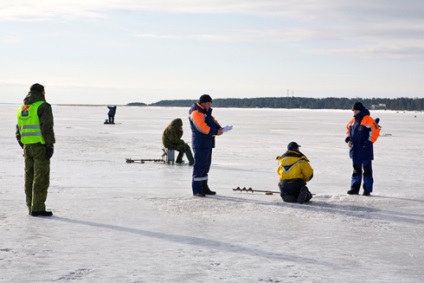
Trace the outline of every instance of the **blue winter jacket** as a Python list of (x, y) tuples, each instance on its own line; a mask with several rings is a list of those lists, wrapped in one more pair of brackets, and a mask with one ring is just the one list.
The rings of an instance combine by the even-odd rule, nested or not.
[(350, 149), (350, 158), (357, 160), (373, 160), (374, 155), (373, 154), (373, 144), (371, 141), (371, 129), (368, 125), (361, 123), (364, 117), (370, 115), (369, 110), (364, 109), (356, 115), (354, 115), (354, 121), (350, 122), (348, 136), (346, 139), (346, 142), (350, 140), (352, 142), (352, 146)]
[(115, 116), (117, 108), (117, 106), (115, 105), (113, 106), (107, 106), (109, 110), (108, 112), (108, 116)]
[(203, 108), (198, 103), (194, 103), (189, 111), (189, 119), (192, 132), (192, 146), (194, 149), (205, 148), (215, 148), (215, 136), (218, 132), (221, 127), (212, 115), (212, 108), (207, 111)]

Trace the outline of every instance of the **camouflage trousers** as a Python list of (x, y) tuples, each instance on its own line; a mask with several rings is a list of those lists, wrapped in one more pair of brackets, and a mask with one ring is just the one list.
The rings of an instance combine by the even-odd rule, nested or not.
[(172, 144), (168, 146), (167, 147), (167, 148), (176, 150), (180, 152), (184, 152), (183, 153), (189, 150), (191, 150), (190, 146), (186, 143), (182, 142), (177, 144)]
[(26, 204), (30, 212), (35, 211), (45, 211), (46, 207), (45, 206), (49, 184), (50, 176), (50, 160), (46, 160), (46, 149), (45, 145), (40, 144), (24, 145), (25, 169), (25, 184)]

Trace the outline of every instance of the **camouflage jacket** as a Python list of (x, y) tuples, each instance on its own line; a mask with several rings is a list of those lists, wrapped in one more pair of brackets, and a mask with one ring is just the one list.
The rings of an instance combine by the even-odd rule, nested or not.
[(162, 142), (164, 146), (164, 147), (169, 148), (175, 149), (186, 144), (185, 143), (181, 138), (183, 134), (183, 127), (182, 129), (183, 124), (182, 119), (178, 118), (172, 121), (167, 127), (164, 131), (162, 137)]

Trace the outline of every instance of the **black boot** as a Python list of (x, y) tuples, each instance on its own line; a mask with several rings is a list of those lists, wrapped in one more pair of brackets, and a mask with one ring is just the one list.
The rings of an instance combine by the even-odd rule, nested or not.
[(51, 216), (54, 214), (50, 211), (41, 211), (35, 212), (37, 211), (33, 211), (29, 214), (32, 216)]
[(203, 194), (208, 195), (216, 195), (216, 192), (210, 190), (210, 188), (208, 186), (207, 181), (203, 181), (202, 184), (202, 188)]
[(350, 189), (352, 190), (347, 191), (347, 194), (352, 195), (358, 195), (359, 194), (359, 190), (354, 189)]
[(191, 149), (189, 149), (185, 151), (186, 156), (189, 162), (189, 166), (193, 166), (194, 164), (194, 159), (192, 154)]
[(306, 186), (307, 193), (306, 196), (307, 194), (305, 201), (306, 202), (308, 202), (312, 199), (313, 195), (312, 194)]
[(299, 195), (297, 199), (297, 203), (302, 204), (306, 201), (307, 195), (307, 189), (306, 187), (302, 187), (300, 190), (300, 191)]

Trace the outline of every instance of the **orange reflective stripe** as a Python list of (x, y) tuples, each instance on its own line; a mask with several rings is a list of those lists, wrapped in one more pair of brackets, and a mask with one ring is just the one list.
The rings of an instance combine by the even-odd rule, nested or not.
[(369, 139), (373, 144), (378, 138), (380, 133), (380, 129), (374, 119), (369, 116), (366, 116), (362, 119), (361, 124), (362, 125), (370, 129), (370, 134)]
[(191, 119), (195, 127), (201, 132), (205, 134), (209, 134), (210, 130), (211, 130), (204, 120), (204, 116), (206, 115), (196, 110), (191, 113)]
[(348, 123), (346, 126), (346, 135), (347, 137), (350, 136), (350, 128), (355, 122), (355, 118), (352, 118)]

